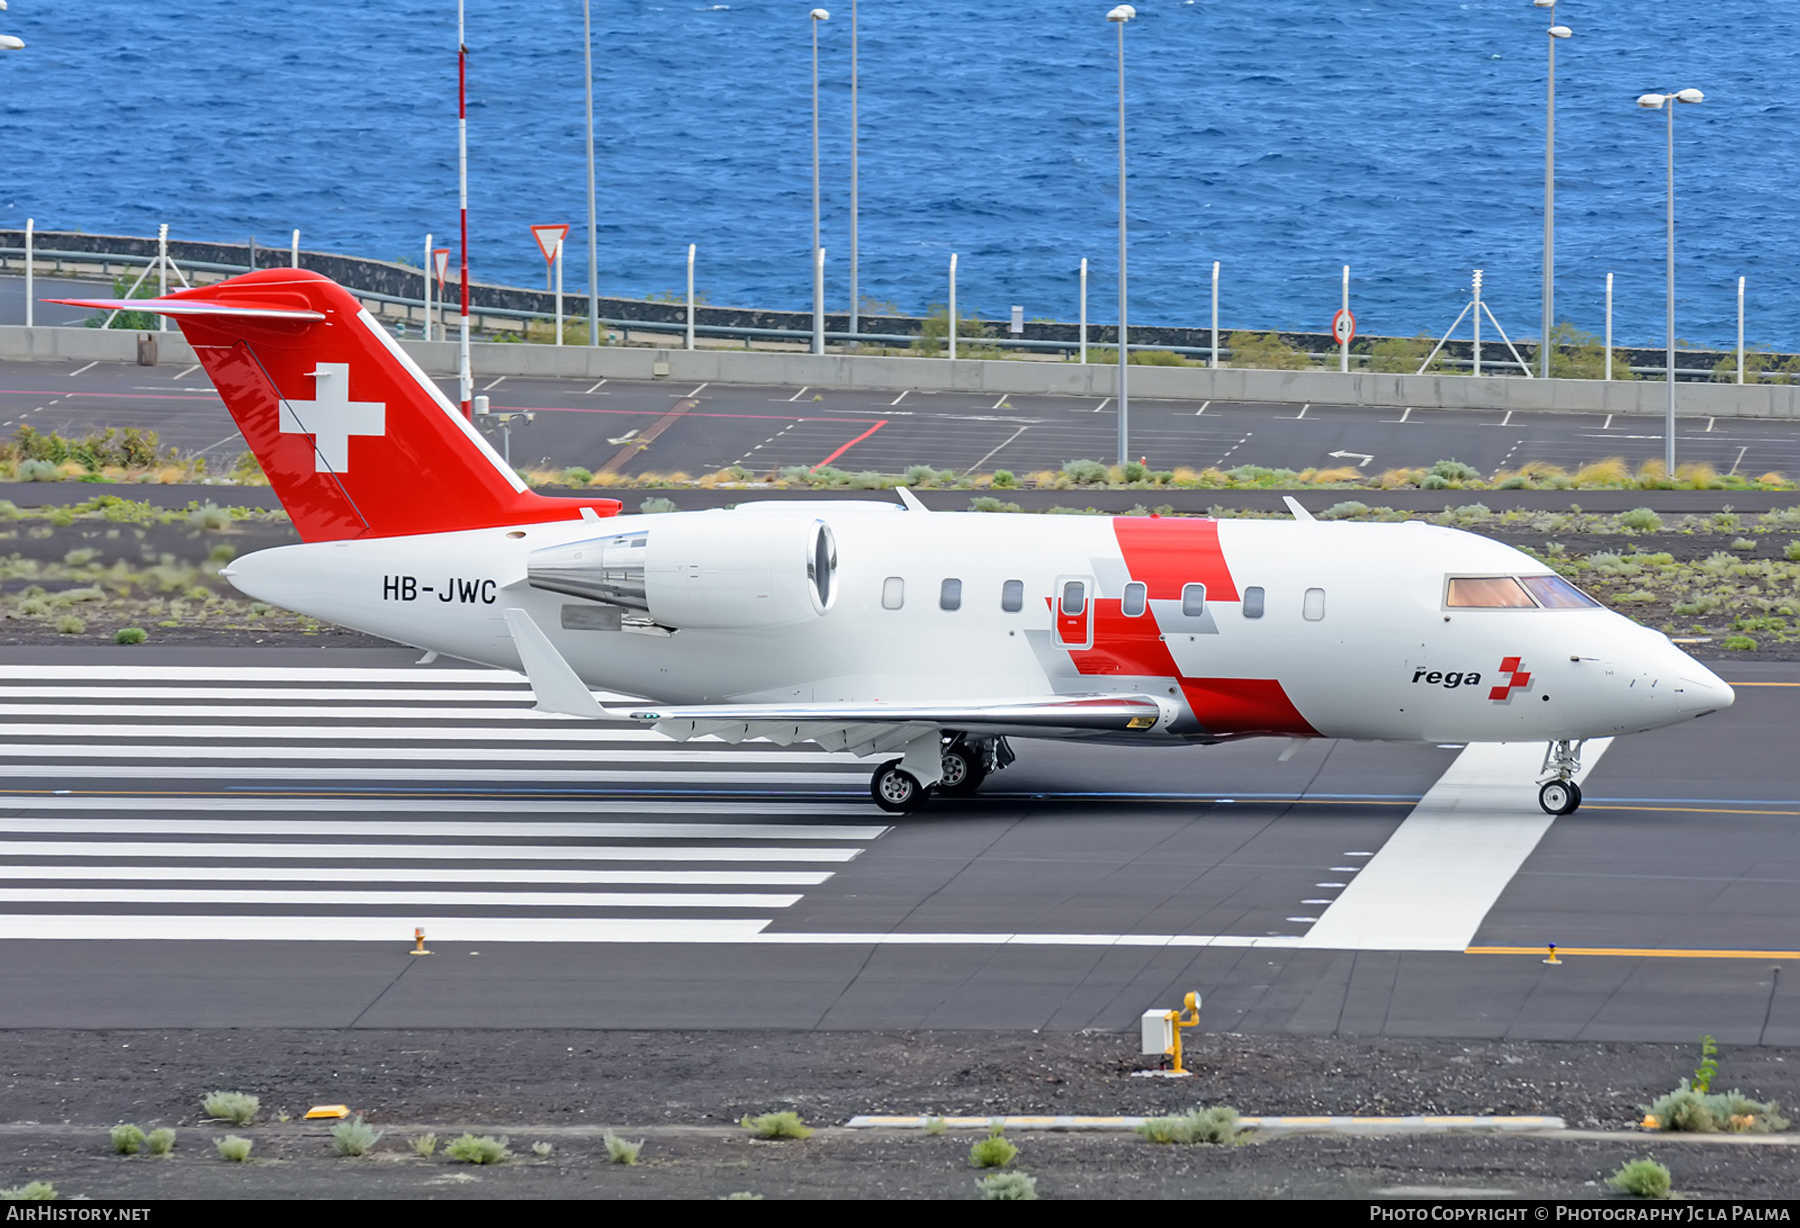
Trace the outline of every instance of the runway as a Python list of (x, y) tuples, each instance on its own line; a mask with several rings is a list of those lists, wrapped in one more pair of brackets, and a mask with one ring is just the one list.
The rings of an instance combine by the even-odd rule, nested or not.
[[(512, 460), (521, 467), (579, 467), (628, 475), (684, 473), (692, 478), (736, 465), (761, 475), (794, 465), (896, 474), (918, 464), (954, 472), (1059, 470), (1068, 460), (1116, 457), (1117, 405), (1112, 398), (884, 391), (826, 388), (497, 377), (476, 380), (496, 413), (532, 411), (536, 417), (511, 431)], [(1422, 406), (1396, 410), (1309, 403), (1245, 403), (1131, 399), (1131, 449), (1157, 469), (1260, 466), (1300, 469), (1346, 467), (1371, 474), (1453, 458), (1488, 472), (1537, 460), (1572, 467), (1617, 455), (1634, 466), (1665, 454), (1660, 417), (1439, 409)], [(108, 427), (140, 427), (158, 430), (161, 441), (225, 465), (244, 450), (240, 437), (203, 371), (196, 367), (44, 362), (0, 365), (0, 433), (10, 434), (23, 425), (73, 436)], [(1800, 472), (1800, 422), (1682, 416), (1677, 419), (1680, 458), (1710, 464), (1720, 473)], [(439, 382), (454, 401), (454, 381)]]
[[(668, 744), (649, 731), (536, 715), (520, 679), (489, 670), (415, 666), (403, 650), (54, 652), (11, 649), (0, 660), (0, 970), (19, 991), (0, 998), (0, 1026), (695, 1026), (721, 1007), (740, 1026), (856, 1028), (1129, 1028), (1140, 1011), (1202, 989), (1210, 1027), (1228, 1030), (1416, 1035), (1800, 1040), (1800, 1001), (1771, 969), (1800, 957), (1800, 774), (1790, 754), (1800, 668), (1749, 663), (1724, 667), (1741, 698), (1727, 714), (1590, 749), (1583, 811), (1551, 821), (1534, 806), (1539, 747), (1312, 744), (1283, 764), (1276, 743), (1153, 751), (1020, 743), (1021, 761), (971, 800), (895, 819), (868, 803), (865, 765), (805, 749)], [(435, 955), (408, 955), (417, 928)], [(1547, 943), (1572, 953), (1546, 966)]]

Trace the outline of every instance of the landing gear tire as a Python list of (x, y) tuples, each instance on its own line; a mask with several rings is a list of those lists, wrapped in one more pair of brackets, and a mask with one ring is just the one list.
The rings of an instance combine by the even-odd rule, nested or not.
[(965, 743), (958, 742), (944, 750), (941, 768), (942, 778), (936, 787), (938, 792), (948, 796), (965, 796), (974, 793), (986, 778), (987, 771), (984, 759), (980, 752)]
[(932, 788), (920, 785), (918, 779), (900, 767), (902, 760), (894, 759), (878, 767), (872, 775), (870, 789), (872, 798), (880, 808), (891, 813), (907, 813), (918, 809), (928, 800)]
[(1582, 798), (1580, 787), (1573, 782), (1553, 780), (1542, 785), (1539, 796), (1540, 807), (1547, 813), (1554, 816), (1564, 816), (1572, 813), (1580, 806)]

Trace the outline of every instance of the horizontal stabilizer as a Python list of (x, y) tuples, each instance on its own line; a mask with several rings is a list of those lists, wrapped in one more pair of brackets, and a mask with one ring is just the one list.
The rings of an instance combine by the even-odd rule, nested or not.
[(323, 313), (308, 309), (238, 300), (223, 302), (196, 301), (166, 298), (145, 299), (46, 299), (45, 302), (110, 311), (144, 311), (174, 317), (243, 317), (313, 321), (326, 319)]

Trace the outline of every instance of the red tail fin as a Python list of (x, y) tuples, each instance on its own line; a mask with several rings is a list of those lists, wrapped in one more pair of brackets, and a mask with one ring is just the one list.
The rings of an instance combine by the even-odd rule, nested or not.
[(618, 501), (548, 498), (531, 492), (352, 294), (318, 273), (281, 268), (255, 272), (214, 285), (126, 303), (79, 301), (79, 305), (158, 311), (176, 319), (303, 538), (309, 541), (406, 535), (617, 514)]

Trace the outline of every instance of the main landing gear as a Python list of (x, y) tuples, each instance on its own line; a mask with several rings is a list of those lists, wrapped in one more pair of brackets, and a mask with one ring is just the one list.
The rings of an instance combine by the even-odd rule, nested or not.
[(1547, 813), (1554, 816), (1563, 816), (1573, 813), (1581, 805), (1582, 795), (1580, 787), (1572, 778), (1580, 768), (1580, 752), (1582, 741), (1565, 739), (1549, 743), (1541, 771), (1552, 776), (1540, 785), (1539, 806)]
[(1004, 738), (970, 738), (948, 732), (944, 736), (939, 779), (931, 784), (922, 784), (918, 777), (903, 768), (904, 759), (889, 760), (874, 770), (869, 790), (876, 804), (885, 811), (903, 813), (917, 810), (935, 793), (956, 797), (972, 795), (988, 776), (1010, 764), (1016, 758)]

